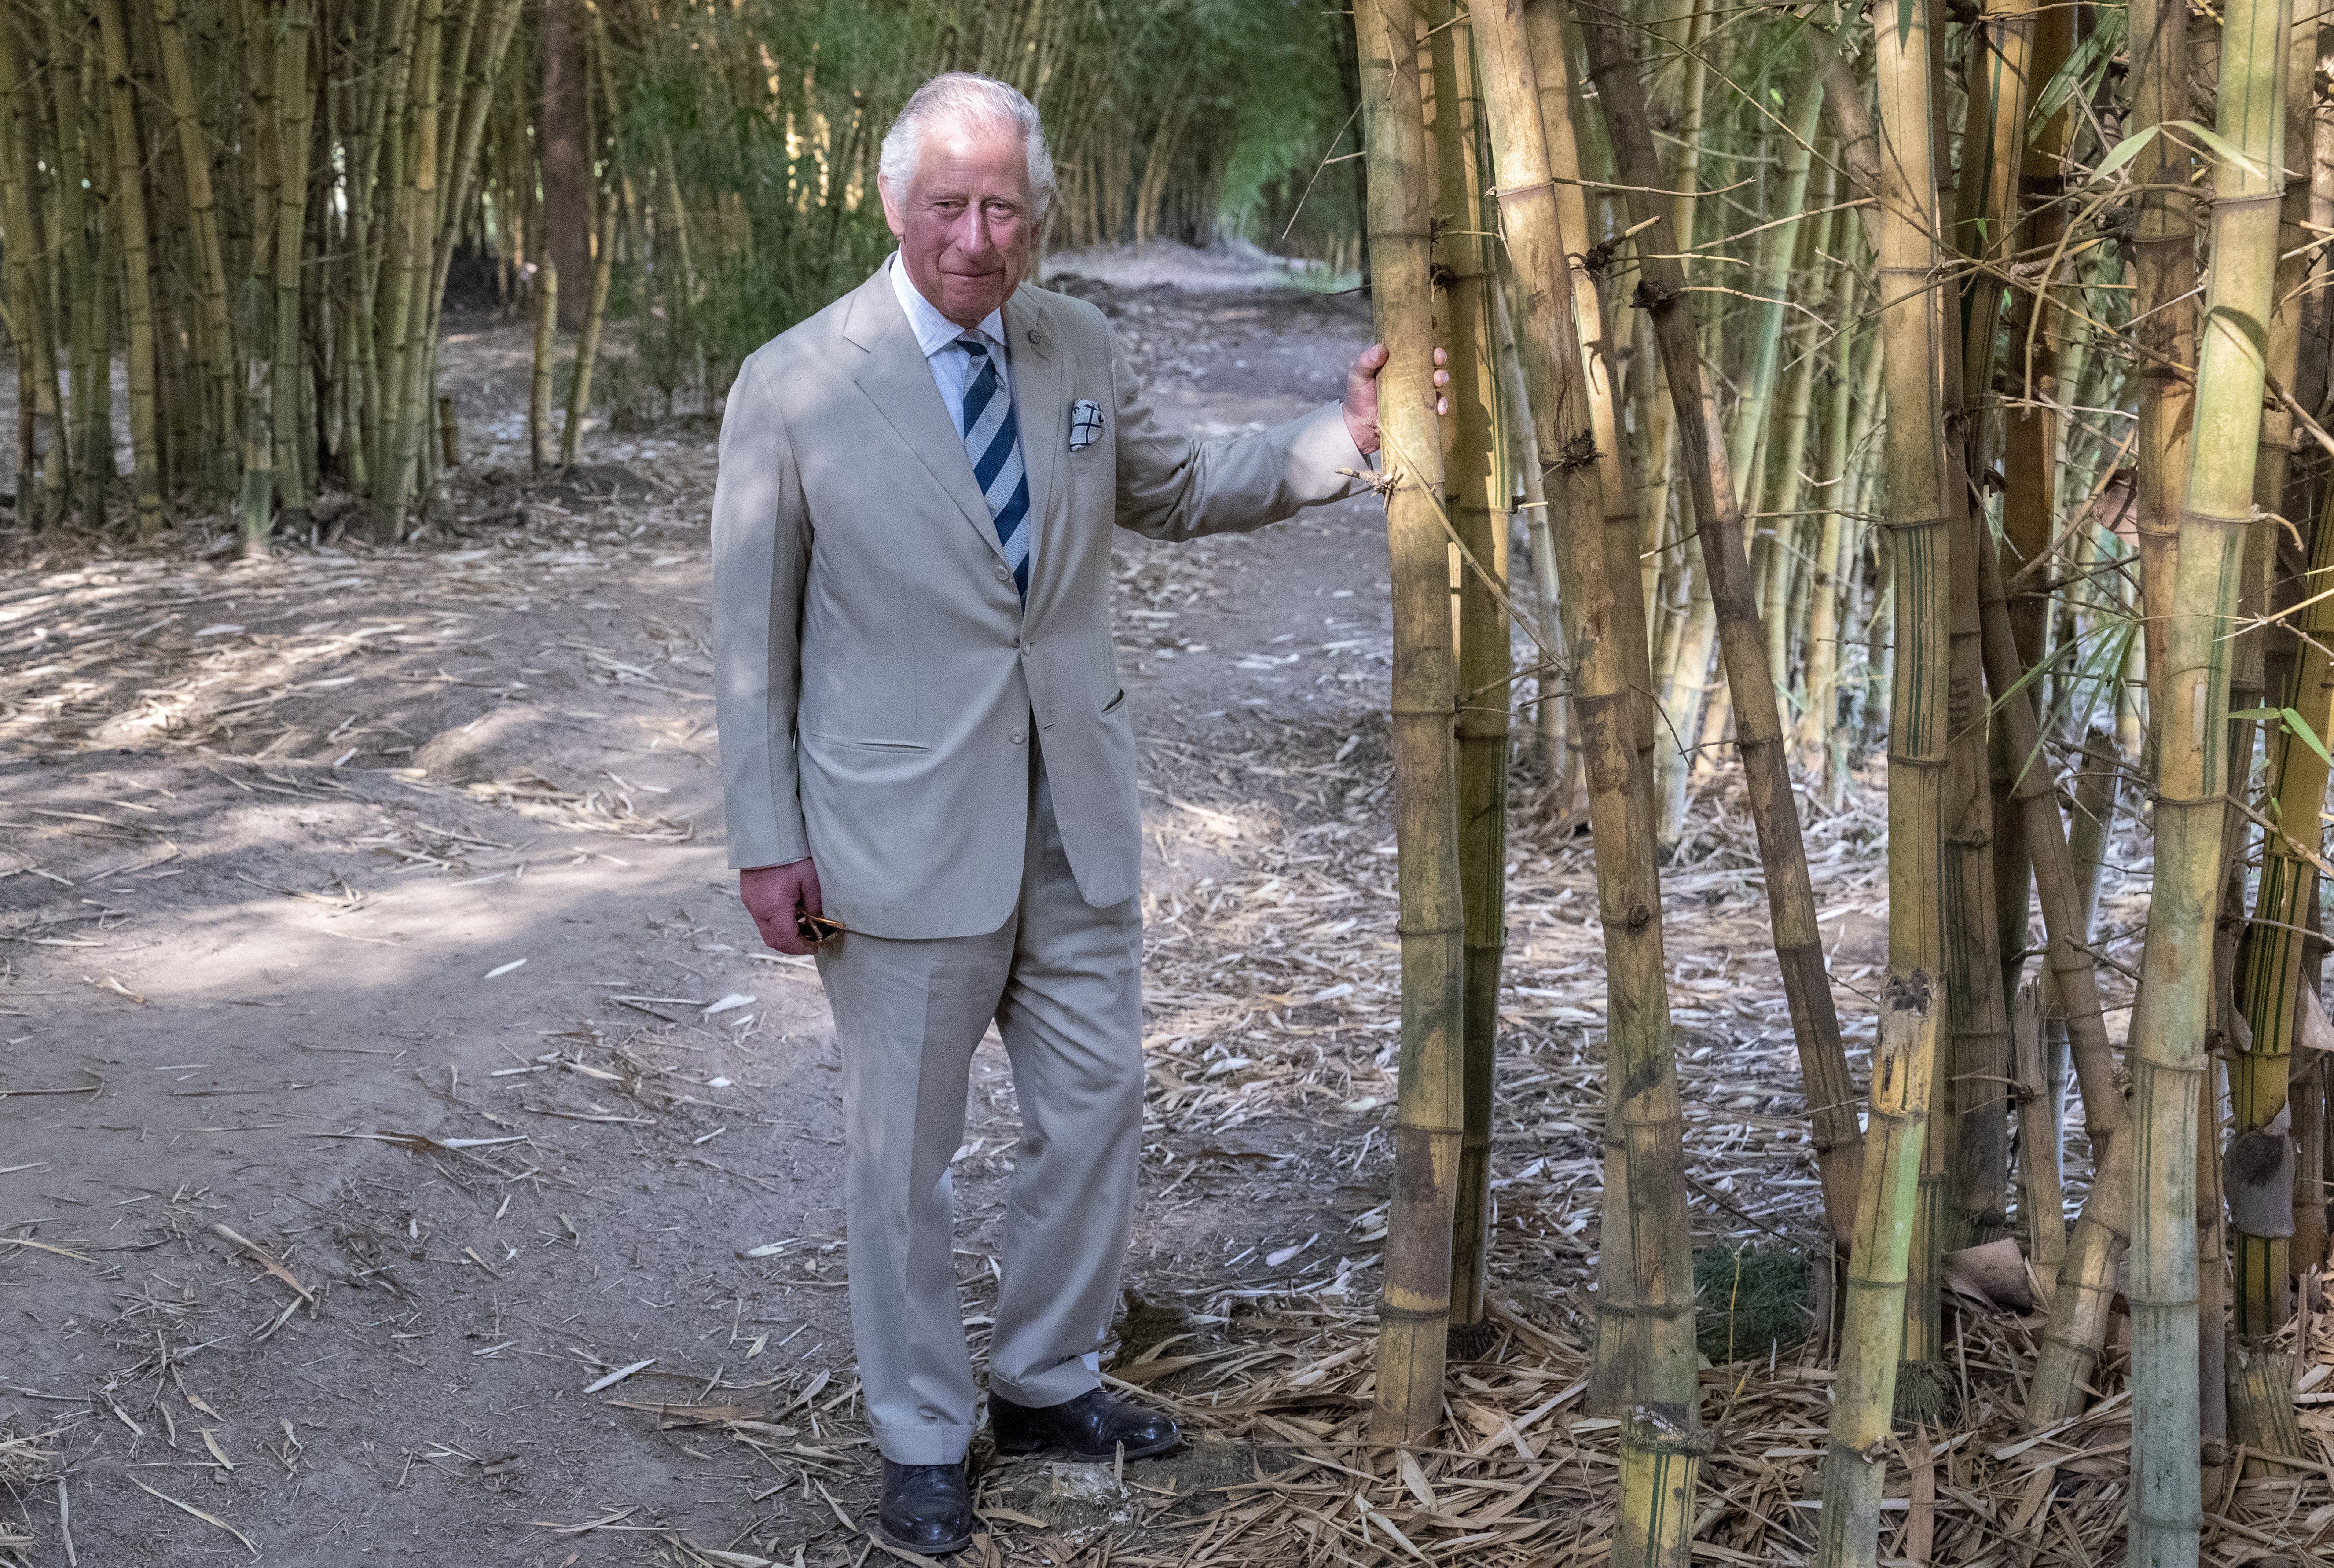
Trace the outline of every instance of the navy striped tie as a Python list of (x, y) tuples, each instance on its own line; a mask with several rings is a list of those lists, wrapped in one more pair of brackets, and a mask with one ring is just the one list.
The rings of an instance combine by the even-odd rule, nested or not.
[(1026, 602), (1028, 580), (1029, 535), (1023, 526), (1029, 508), (1029, 493), (1013, 409), (987, 344), (969, 334), (956, 341), (970, 358), (960, 420), (960, 431), (968, 456), (993, 517), (993, 522), (1018, 591)]

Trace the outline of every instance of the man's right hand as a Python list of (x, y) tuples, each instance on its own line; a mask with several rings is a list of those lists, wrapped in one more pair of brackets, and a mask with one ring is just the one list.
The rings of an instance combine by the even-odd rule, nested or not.
[(805, 956), (814, 952), (813, 944), (799, 933), (797, 917), (802, 914), (823, 915), (819, 881), (814, 860), (806, 858), (788, 864), (739, 872), (739, 895), (767, 945), (779, 953)]

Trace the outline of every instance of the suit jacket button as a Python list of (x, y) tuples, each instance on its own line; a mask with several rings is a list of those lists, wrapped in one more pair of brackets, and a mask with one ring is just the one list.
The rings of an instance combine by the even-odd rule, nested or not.
[(1016, 728), (1011, 731), (1010, 738), (1012, 743), (1018, 745), (1024, 743), (1026, 737), (1023, 729)]
[(1011, 576), (1009, 569), (1001, 566), (995, 567), (996, 576), (1001, 581), (1009, 580)]

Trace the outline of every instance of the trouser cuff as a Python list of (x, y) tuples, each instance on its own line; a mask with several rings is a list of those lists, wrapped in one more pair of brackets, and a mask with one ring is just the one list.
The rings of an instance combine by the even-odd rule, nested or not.
[(1066, 1403), (1101, 1386), (1098, 1375), (1085, 1364), (1084, 1358), (1076, 1358), (1060, 1364), (1029, 1380), (1006, 1380), (992, 1370), (988, 1380), (992, 1393), (1023, 1408), (1042, 1408)]
[(875, 1430), (876, 1443), (882, 1457), (897, 1464), (918, 1466), (958, 1464), (963, 1461), (975, 1429), (972, 1426), (921, 1424), (905, 1427), (878, 1427)]

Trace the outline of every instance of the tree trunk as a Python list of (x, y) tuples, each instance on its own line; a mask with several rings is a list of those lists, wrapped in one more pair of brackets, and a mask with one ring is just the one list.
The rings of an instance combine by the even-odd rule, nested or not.
[[(546, 0), (543, 8), (541, 101), (537, 124), (541, 190), (541, 248), (546, 259), (568, 278), (581, 282), (590, 276), (593, 225), (591, 190), (593, 157), (587, 136), (585, 29), (580, 12), (583, 0)], [(564, 330), (580, 330), (586, 305), (581, 289), (572, 291), (557, 324)]]

